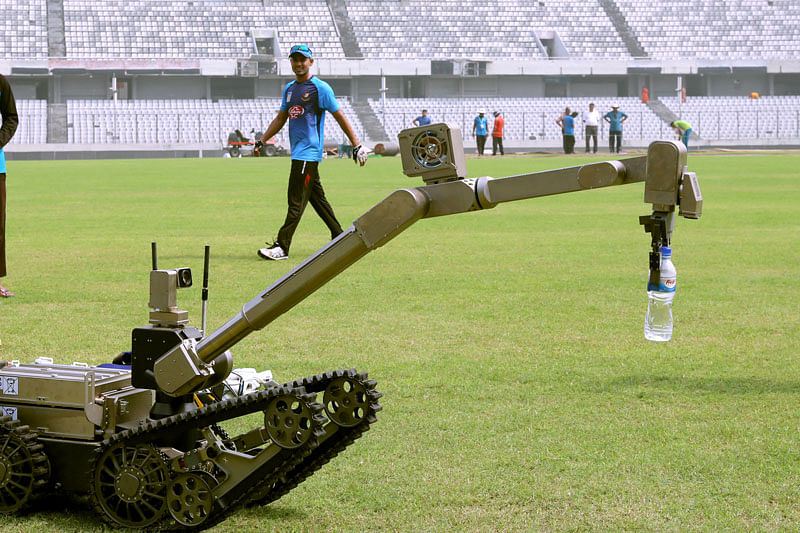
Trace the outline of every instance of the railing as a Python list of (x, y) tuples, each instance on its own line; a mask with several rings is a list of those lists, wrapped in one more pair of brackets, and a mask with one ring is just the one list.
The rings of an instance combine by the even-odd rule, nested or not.
[[(178, 144), (216, 143), (222, 146), (227, 144), (229, 135), (237, 129), (247, 138), (256, 141), (255, 134), (263, 132), (275, 116), (273, 112), (209, 113), (198, 109), (196, 114), (164, 110), (130, 113), (71, 113), (67, 125), (67, 138), (70, 143), (111, 144)], [(343, 133), (332, 117), (327, 117), (325, 124), (326, 142), (335, 143), (343, 138)], [(285, 147), (289, 147), (288, 124), (276, 136), (277, 143)], [(358, 135), (363, 128), (351, 122)]]
[[(227, 144), (228, 135), (238, 128), (245, 137), (255, 138), (251, 130), (262, 132), (275, 116), (272, 112), (210, 113), (200, 110), (193, 114), (165, 110), (130, 113), (91, 112), (83, 114), (71, 112), (67, 124), (67, 138), (70, 143), (113, 144), (215, 143), (221, 145)], [(683, 118), (692, 124), (694, 133), (707, 140), (751, 140), (800, 139), (800, 109), (774, 110), (712, 110), (705, 111), (683, 111)], [(559, 114), (546, 112), (504, 113), (505, 124), (504, 139), (511, 141), (561, 141), (561, 129), (554, 123)], [(623, 136), (628, 139), (671, 138), (674, 134), (668, 124), (643, 113), (631, 113), (623, 125)], [(439, 116), (432, 110), (433, 122), (444, 122), (461, 129), (465, 142), (471, 143), (474, 112), (450, 112)], [(379, 111), (378, 116), (391, 140), (399, 131), (413, 126), (412, 122), (419, 112), (386, 112), (384, 117)], [(22, 122), (11, 144), (38, 144), (44, 136), (39, 133), (47, 127), (43, 125), (35, 129), (30, 120)], [(343, 139), (343, 134), (331, 116), (326, 118), (326, 142), (335, 143)], [(279, 144), (288, 147), (288, 126), (277, 135)], [(608, 124), (604, 122), (598, 130), (598, 140), (608, 140)], [(579, 120), (576, 129), (576, 139), (584, 138), (584, 129)], [(360, 138), (364, 138), (363, 129), (354, 125)], [(492, 117), (488, 117), (491, 132)]]
[[(562, 134), (561, 129), (555, 122), (559, 115), (557, 112), (526, 112), (518, 113), (508, 112), (504, 115), (504, 138), (508, 140), (561, 140)], [(657, 135), (661, 137), (673, 134), (669, 125), (642, 114), (630, 114), (623, 125), (624, 135), (630, 138), (643, 138)], [(445, 113), (443, 117), (432, 116), (434, 122), (444, 122), (461, 129), (464, 139), (471, 139), (473, 122), (476, 115), (473, 111), (459, 113)], [(386, 131), (391, 136), (395, 135), (402, 129), (414, 126), (412, 122), (420, 113), (386, 112), (384, 122)], [(608, 139), (608, 124), (604, 122), (598, 129), (598, 140)], [(578, 138), (583, 138), (584, 128), (580, 120), (576, 119), (575, 133)], [(489, 116), (489, 134), (491, 135), (493, 117)], [(383, 121), (380, 111), (377, 111), (378, 118)]]
[[(159, 111), (143, 111), (120, 113), (71, 113), (67, 125), (67, 138), (71, 143), (116, 144), (214, 143), (222, 145), (227, 144), (228, 135), (238, 129), (245, 137), (255, 140), (255, 132), (263, 132), (274, 117), (274, 113), (210, 113), (199, 110), (194, 114), (164, 110)], [(277, 135), (279, 144), (288, 141), (287, 133), (282, 132)]]
[[(747, 139), (758, 140), (800, 138), (800, 109), (779, 111), (769, 110), (716, 110), (696, 112), (684, 112), (682, 117), (693, 125), (693, 132), (704, 139), (734, 140)], [(562, 133), (555, 121), (559, 116), (557, 112), (505, 112), (504, 138), (510, 140), (560, 140)], [(675, 134), (668, 123), (642, 113), (629, 113), (623, 125), (623, 135), (628, 138), (670, 138)], [(391, 138), (402, 129), (413, 127), (412, 121), (418, 116), (419, 112), (386, 112), (383, 116), (378, 109), (377, 115)], [(444, 122), (461, 129), (464, 139), (472, 139), (472, 128), (475, 112), (450, 112), (437, 116), (433, 110), (431, 114), (433, 122)], [(608, 139), (608, 124), (604, 120), (598, 131), (598, 139)], [(583, 123), (576, 119), (576, 137), (582, 138), (584, 134)], [(491, 135), (492, 117), (488, 116), (489, 128)]]
[(756, 140), (790, 138), (800, 138), (800, 109), (740, 110), (717, 110), (689, 111), (683, 110), (682, 118), (692, 124), (694, 132), (706, 139), (718, 139), (727, 140), (752, 139)]

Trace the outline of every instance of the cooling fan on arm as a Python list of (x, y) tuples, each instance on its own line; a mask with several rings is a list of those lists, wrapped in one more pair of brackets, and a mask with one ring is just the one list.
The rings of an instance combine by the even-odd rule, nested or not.
[(422, 176), (425, 183), (438, 183), (462, 178), (466, 176), (466, 167), (460, 130), (456, 128), (451, 128), (445, 124), (439, 123), (403, 130), (398, 134), (398, 138), (404, 173), (409, 176)]
[(438, 135), (436, 131), (428, 130), (419, 133), (413, 141), (411, 145), (412, 157), (415, 163), (426, 169), (435, 169), (439, 167), (447, 161), (448, 145), (447, 140)]

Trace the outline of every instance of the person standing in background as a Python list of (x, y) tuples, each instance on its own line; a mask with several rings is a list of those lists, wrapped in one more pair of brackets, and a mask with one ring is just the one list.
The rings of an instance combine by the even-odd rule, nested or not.
[[(0, 74), (0, 114), (2, 118), (2, 126), (0, 126), (0, 278), (7, 276), (5, 249), (6, 192), (6, 167), (3, 147), (10, 142), (18, 126), (18, 116), (14, 97), (10, 85), (5, 77)], [(4, 298), (13, 297), (15, 294), (0, 284), (0, 297)]]
[(477, 145), (477, 151), (479, 156), (483, 156), (486, 139), (488, 134), (488, 119), (484, 115), (486, 114), (481, 110), (473, 122), (473, 135), (476, 139)]
[[(566, 138), (564, 118), (571, 115), (571, 110), (567, 106), (563, 114), (555, 121), (559, 126), (562, 132), (562, 146), (565, 154), (570, 152), (567, 151), (567, 138)], [(573, 145), (574, 143), (574, 132), (573, 134)]]
[(570, 154), (574, 153), (575, 138), (574, 133), (575, 119), (578, 115), (577, 110), (570, 115), (566, 115), (563, 120), (564, 126), (564, 149), (566, 154)]
[(416, 117), (412, 122), (415, 126), (423, 126), (427, 125), (431, 123), (431, 118), (427, 114), (427, 110), (423, 108), (421, 116)]
[(492, 155), (496, 155), (498, 147), (501, 155), (504, 155), (503, 140), (503, 134), (504, 120), (502, 114), (498, 111), (494, 111), (494, 121), (492, 133), (493, 147), (493, 151)]
[(619, 111), (619, 106), (615, 104), (616, 105), (612, 105), (612, 111), (604, 115), (604, 120), (609, 123), (609, 148), (611, 153), (620, 153), (622, 138), (622, 123), (627, 119), (627, 115), (623, 112)]
[(586, 149), (586, 153), (590, 153), (590, 138), (593, 138), (593, 153), (597, 153), (598, 148), (597, 141), (597, 133), (601, 118), (599, 112), (595, 110), (595, 104), (590, 102), (588, 111), (584, 111), (582, 118), (585, 126)]

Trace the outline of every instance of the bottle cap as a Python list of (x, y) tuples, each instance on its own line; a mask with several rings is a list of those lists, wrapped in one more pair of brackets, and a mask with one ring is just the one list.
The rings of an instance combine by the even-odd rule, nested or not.
[(662, 255), (671, 256), (671, 248), (666, 246), (663, 246), (659, 248)]

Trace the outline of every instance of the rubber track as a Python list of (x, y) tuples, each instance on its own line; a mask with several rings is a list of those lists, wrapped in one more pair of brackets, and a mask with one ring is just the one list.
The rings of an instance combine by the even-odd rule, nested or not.
[[(241, 484), (248, 488), (225, 507), (215, 504), (211, 516), (197, 527), (186, 528), (175, 523), (167, 511), (163, 520), (147, 528), (152, 531), (165, 529), (169, 530), (198, 531), (212, 527), (223, 521), (234, 512), (255, 492), (273, 485), (280, 477), (282, 473), (294, 470), (301, 462), (318, 444), (318, 439), (324, 432), (323, 426), (326, 419), (322, 413), (322, 405), (313, 401), (315, 395), (306, 393), (303, 388), (290, 385), (281, 385), (235, 398), (219, 401), (190, 412), (182, 413), (161, 419), (143, 421), (139, 426), (113, 435), (101, 443), (96, 451), (89, 474), (93, 480), (95, 466), (102, 455), (108, 448), (123, 441), (126, 445), (151, 444), (175, 432), (204, 427), (266, 409), (270, 400), (277, 396), (293, 394), (308, 402), (312, 410), (313, 436), (300, 448), (279, 451), (279, 456), (286, 456), (278, 469), (256, 481)], [(115, 527), (120, 527), (102, 509), (94, 490), (92, 490), (92, 499), (95, 509), (106, 522)]]
[(38, 442), (38, 433), (31, 431), (29, 425), (22, 425), (19, 420), (12, 420), (11, 416), (5, 415), (0, 417), (0, 435), (14, 433), (25, 446), (30, 456), (30, 461), (32, 465), (32, 472), (34, 479), (31, 488), (31, 492), (26, 500), (21, 507), (12, 512), (17, 513), (29, 506), (33, 500), (42, 495), (40, 491), (49, 483), (51, 474), (50, 463), (48, 458), (44, 451), (44, 446)]
[(292, 490), (335, 457), (369, 430), (371, 424), (377, 421), (376, 413), (383, 408), (377, 402), (383, 394), (375, 390), (376, 381), (367, 379), (367, 373), (357, 373), (355, 369), (349, 369), (325, 373), (284, 384), (290, 387), (301, 387), (309, 392), (318, 393), (324, 391), (332, 380), (345, 376), (356, 379), (366, 388), (369, 406), (361, 423), (349, 428), (340, 426), (332, 436), (324, 440), (304, 458), (300, 464), (290, 471), (286, 472), (279, 481), (272, 486), (258, 492), (247, 502), (248, 506), (265, 505), (277, 500)]

